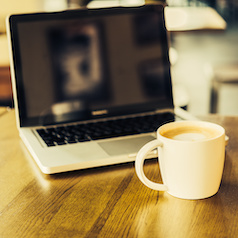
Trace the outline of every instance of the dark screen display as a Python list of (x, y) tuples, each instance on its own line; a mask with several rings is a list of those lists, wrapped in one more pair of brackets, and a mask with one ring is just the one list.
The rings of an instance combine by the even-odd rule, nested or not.
[(15, 49), (15, 60), (16, 82), (18, 86), (18, 101), (19, 111), (23, 119), (22, 125), (37, 125), (74, 120), (87, 120), (103, 115), (112, 116), (147, 111), (172, 106), (171, 85), (170, 79), (167, 38), (163, 17), (163, 7), (130, 8), (121, 8), (102, 10), (85, 10), (50, 14), (46, 13), (26, 16), (17, 19), (16, 32), (18, 40)]

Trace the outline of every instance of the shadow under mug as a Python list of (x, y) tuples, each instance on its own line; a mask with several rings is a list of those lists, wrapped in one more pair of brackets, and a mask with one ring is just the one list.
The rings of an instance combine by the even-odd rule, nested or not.
[[(155, 190), (166, 191), (173, 196), (185, 199), (201, 199), (210, 197), (217, 193), (220, 185), (223, 171), (225, 155), (225, 131), (223, 127), (213, 123), (201, 121), (178, 121), (165, 124), (157, 129), (157, 138), (143, 146), (138, 153), (135, 163), (135, 167), (138, 178), (148, 187)], [(163, 183), (156, 183), (148, 179), (145, 175), (143, 170), (144, 162), (148, 153), (157, 148), (158, 148), (158, 160)], [(210, 133), (210, 135), (204, 135), (204, 133)], [(177, 135), (182, 135), (181, 138)]]

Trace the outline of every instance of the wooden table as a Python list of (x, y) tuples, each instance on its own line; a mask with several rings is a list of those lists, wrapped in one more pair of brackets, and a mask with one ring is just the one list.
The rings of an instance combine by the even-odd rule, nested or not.
[[(230, 139), (229, 143), (226, 149), (226, 157), (223, 180), (219, 191), (215, 196), (204, 200), (192, 201), (175, 198), (166, 193), (154, 191), (143, 185), (136, 176), (133, 163), (94, 169), (84, 170), (52, 175), (43, 175), (31, 158), (18, 135), (15, 123), (13, 110), (0, 116), (0, 234), (0, 238), (35, 237), (116, 237), (151, 237), (180, 238), (227, 237), (238, 237), (238, 118), (212, 115), (202, 118), (207, 120), (215, 122), (224, 126)], [(157, 160), (149, 160), (145, 166), (145, 172), (149, 178), (156, 180), (158, 172)]]

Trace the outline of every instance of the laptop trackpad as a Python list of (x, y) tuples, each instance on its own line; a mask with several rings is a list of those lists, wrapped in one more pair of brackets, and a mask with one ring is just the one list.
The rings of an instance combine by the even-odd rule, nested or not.
[(112, 141), (106, 142), (102, 142), (98, 144), (111, 156), (114, 156), (124, 154), (130, 154), (138, 152), (143, 145), (152, 140), (156, 138), (151, 135), (147, 135), (149, 136), (144, 136), (135, 138), (125, 139), (120, 139)]

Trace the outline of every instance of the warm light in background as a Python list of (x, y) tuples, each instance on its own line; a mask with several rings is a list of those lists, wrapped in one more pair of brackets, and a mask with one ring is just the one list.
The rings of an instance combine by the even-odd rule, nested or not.
[(105, 7), (122, 6), (133, 6), (146, 4), (144, 0), (103, 0), (105, 1), (97, 0), (93, 0), (95, 1), (91, 1), (87, 6), (89, 8), (96, 8)]
[(213, 8), (209, 7), (166, 7), (165, 10), (166, 25), (168, 30), (171, 31), (179, 31), (202, 30), (207, 29), (216, 30), (222, 30), (226, 29), (226, 23), (224, 20)]

